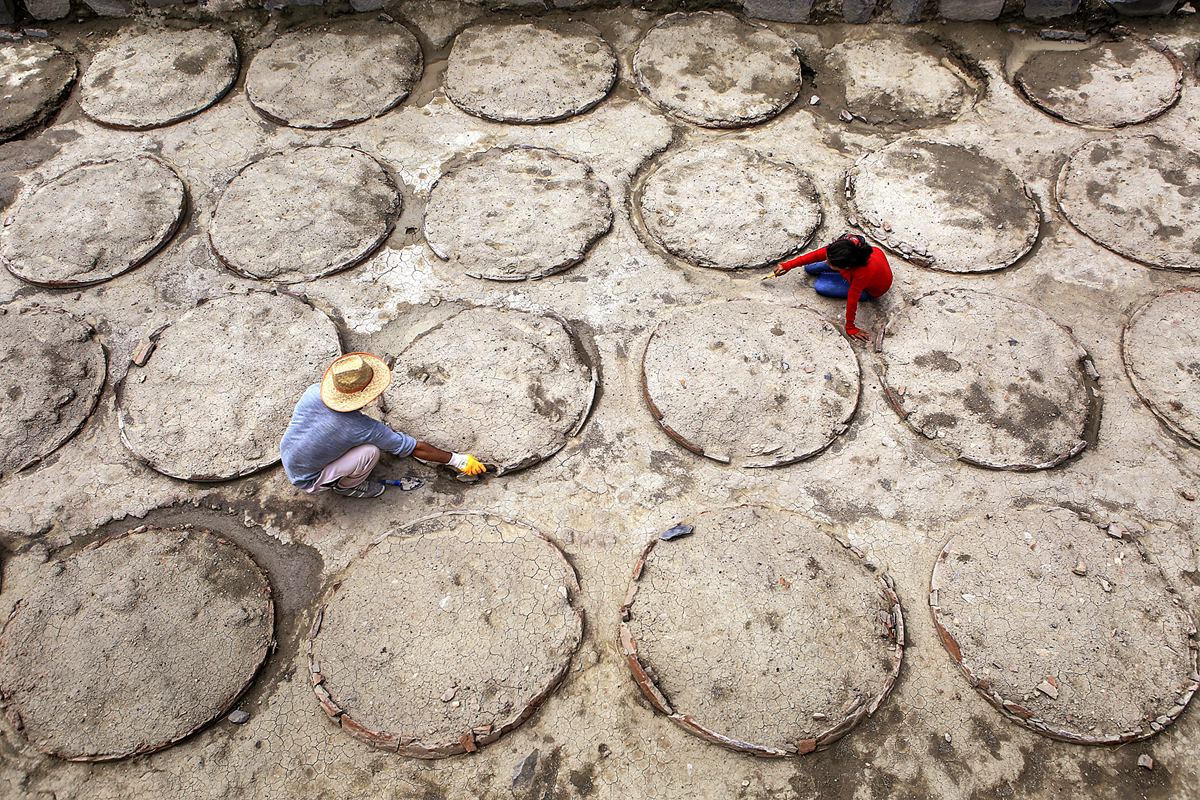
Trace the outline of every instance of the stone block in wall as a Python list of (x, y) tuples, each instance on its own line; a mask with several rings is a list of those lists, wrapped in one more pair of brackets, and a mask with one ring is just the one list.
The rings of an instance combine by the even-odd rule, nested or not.
[(90, 8), (98, 15), (104, 17), (132, 17), (134, 10), (132, 4), (126, 0), (84, 0), (85, 4)]
[(1080, 0), (1025, 0), (1024, 15), (1027, 19), (1036, 20), (1042, 20), (1074, 14), (1078, 11), (1081, 4)]
[(1003, 10), (1005, 0), (939, 0), (938, 7), (938, 14), (948, 20), (965, 21), (993, 20), (998, 18)]
[(910, 24), (920, 21), (923, 9), (927, 0), (892, 0), (891, 5), (891, 9), (897, 21), (903, 24)]
[(858, 24), (869, 22), (874, 12), (876, 5), (875, 0), (843, 0), (842, 7), (843, 18), (846, 22)]
[(12, 0), (0, 0), (0, 25), (10, 25), (15, 23), (15, 9)]
[(745, 13), (751, 17), (764, 20), (781, 22), (800, 23), (808, 22), (811, 12), (815, 0), (745, 0), (743, 7)]
[(1178, 0), (1106, 0), (1107, 4), (1119, 13), (1128, 16), (1148, 16), (1166, 14), (1172, 11)]

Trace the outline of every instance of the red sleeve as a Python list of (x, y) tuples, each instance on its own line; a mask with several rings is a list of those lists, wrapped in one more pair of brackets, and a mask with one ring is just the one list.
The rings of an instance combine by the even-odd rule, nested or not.
[[(855, 320), (858, 301), (870, 278), (870, 271), (864, 267), (849, 271), (849, 278), (850, 288), (847, 296), (846, 313), (846, 330), (850, 335), (859, 331), (855, 326)], [(843, 277), (847, 276), (847, 272), (842, 272)]]
[(821, 262), (826, 260), (826, 247), (821, 249), (805, 254), (796, 257), (792, 259), (781, 263), (781, 266), (788, 270), (798, 266), (803, 266), (816, 263)]

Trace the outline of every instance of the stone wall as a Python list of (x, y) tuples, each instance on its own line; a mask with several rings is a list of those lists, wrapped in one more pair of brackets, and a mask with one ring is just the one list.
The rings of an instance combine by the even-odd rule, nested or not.
[[(1039, 22), (1052, 20), (1061, 25), (1099, 14), (1112, 13), (1129, 16), (1149, 16), (1171, 13), (1194, 14), (1193, 5), (1183, 0), (739, 0), (714, 2), (714, 6), (735, 9), (740, 5), (746, 16), (771, 21), (799, 23), (844, 22), (859, 23), (876, 22), (909, 24), (935, 19), (962, 21), (994, 20), (1007, 15)], [(131, 0), (0, 0), (0, 26), (25, 19), (50, 20), (66, 18), (73, 12), (80, 16), (130, 17), (150, 9), (177, 6), (217, 16), (249, 8), (275, 9), (290, 5), (327, 6), (331, 13), (384, 10), (399, 0), (347, 0), (316, 0)], [(433, 5), (458, 3), (546, 11), (614, 3), (592, 0), (502, 0), (497, 4), (486, 0), (430, 0)], [(638, 5), (671, 10), (672, 2), (651, 2)]]

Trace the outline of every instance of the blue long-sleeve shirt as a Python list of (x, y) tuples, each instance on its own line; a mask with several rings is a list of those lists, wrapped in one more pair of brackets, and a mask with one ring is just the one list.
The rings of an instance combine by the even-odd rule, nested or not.
[(402, 457), (412, 453), (417, 443), (415, 439), (407, 434), (394, 431), (381, 422), (371, 419), (359, 411), (340, 412), (329, 408), (320, 398), (320, 384), (314, 384), (306, 390), (297, 404), (280, 446), (283, 465), (288, 478), (297, 488), (306, 489), (312, 487), (324, 468), (354, 447), (368, 443)]

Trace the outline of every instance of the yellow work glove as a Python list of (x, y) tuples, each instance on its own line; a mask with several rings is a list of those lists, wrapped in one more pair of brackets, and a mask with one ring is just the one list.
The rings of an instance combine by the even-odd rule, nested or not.
[(486, 467), (472, 455), (466, 454), (452, 453), (449, 464), (468, 476), (474, 476), (486, 472)]

